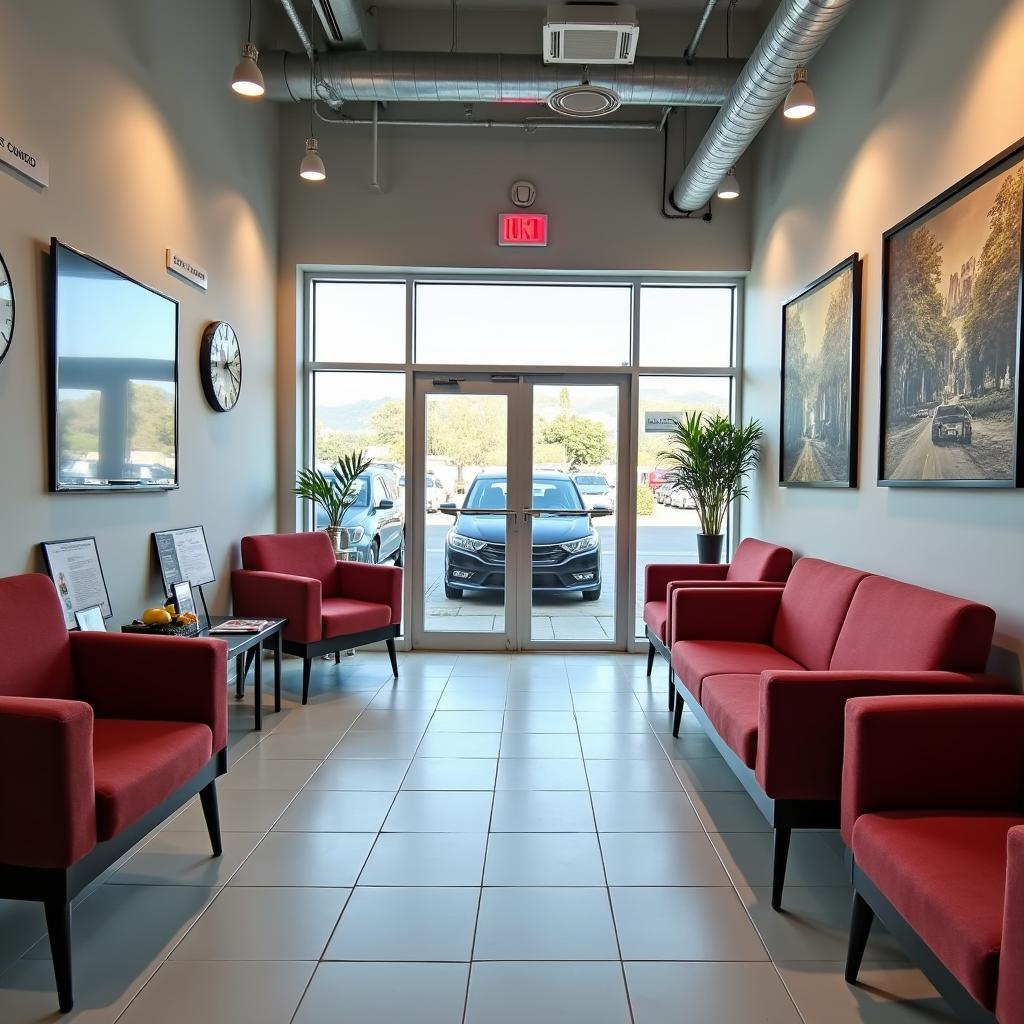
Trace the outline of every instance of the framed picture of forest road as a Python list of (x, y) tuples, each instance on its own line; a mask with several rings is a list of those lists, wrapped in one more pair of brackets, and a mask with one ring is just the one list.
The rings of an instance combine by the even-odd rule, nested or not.
[(855, 253), (810, 284), (804, 291), (783, 306), (780, 477), (781, 486), (851, 488), (857, 484), (857, 441), (859, 414), (859, 376), (861, 269), (859, 255)]
[(883, 235), (883, 301), (879, 483), (887, 486), (1017, 487), (1024, 481), (1018, 383), (1022, 321), (1022, 193), (1024, 189), (1024, 143), (1023, 139)]

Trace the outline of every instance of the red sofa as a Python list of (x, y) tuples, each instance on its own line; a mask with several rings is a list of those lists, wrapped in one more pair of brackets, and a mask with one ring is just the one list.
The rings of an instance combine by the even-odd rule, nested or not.
[(647, 677), (651, 675), (655, 654), (659, 652), (669, 665), (668, 701), (670, 711), (674, 706), (675, 690), (668, 639), (671, 631), (670, 611), (672, 592), (682, 586), (706, 586), (767, 585), (781, 587), (791, 571), (793, 556), (792, 550), (751, 538), (740, 541), (730, 564), (684, 563), (659, 563), (646, 565), (643, 615), (648, 643)]
[(308, 701), (312, 659), (333, 652), (337, 662), (340, 651), (385, 640), (395, 678), (399, 675), (394, 641), (401, 629), (402, 570), (396, 567), (337, 560), (328, 535), (320, 531), (294, 534), (249, 536), (241, 540), (242, 569), (231, 573), (234, 614), (246, 617), (270, 617), (287, 619), (282, 644), (284, 651), (303, 658), (303, 705)]
[(165, 818), (199, 792), (214, 855), (221, 853), (215, 779), (227, 770), (226, 645), (224, 641), (67, 631), (56, 591), (48, 577), (32, 574), (0, 580), (0, 785), (0, 898), (44, 902), (61, 1011), (73, 1007), (70, 937), (70, 900)]
[(803, 558), (797, 562), (784, 588), (682, 588), (673, 593), (671, 648), (677, 695), (674, 730), (677, 736), (684, 699), (775, 829), (773, 906), (779, 910), (792, 828), (837, 828), (839, 821), (844, 705), (850, 697), (882, 694), (992, 692), (1006, 691), (1007, 682), (984, 674), (994, 629), (995, 613), (986, 606), (817, 559)]
[(1024, 696), (861, 697), (846, 704), (842, 801), (842, 836), (853, 856), (855, 893), (846, 976), (854, 984), (875, 914), (909, 951), (961, 1020), (1005, 1024), (1024, 1024)]

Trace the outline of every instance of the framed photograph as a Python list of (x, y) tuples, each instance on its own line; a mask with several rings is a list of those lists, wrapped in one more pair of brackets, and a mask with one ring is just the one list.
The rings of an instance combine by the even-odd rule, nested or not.
[(196, 608), (191, 586), (188, 582), (180, 582), (173, 585), (173, 598), (176, 609), (179, 614), (189, 613), (196, 614)]
[(40, 545), (48, 573), (56, 588), (62, 605), (66, 627), (72, 630), (77, 624), (74, 612), (99, 605), (104, 620), (112, 616), (109, 597), (100, 562), (95, 537), (83, 537), (73, 539), (45, 542)]
[(857, 443), (859, 420), (861, 261), (856, 252), (813, 282), (783, 306), (779, 481), (781, 486), (851, 488), (857, 486)]
[(79, 631), (84, 631), (106, 632), (105, 622), (100, 605), (94, 605), (75, 611), (75, 617)]
[(1022, 139), (883, 235), (881, 398), (879, 484), (888, 486), (1017, 487), (1022, 485), (1022, 438), (1017, 380), (1020, 363), (1024, 165), (1024, 144)]

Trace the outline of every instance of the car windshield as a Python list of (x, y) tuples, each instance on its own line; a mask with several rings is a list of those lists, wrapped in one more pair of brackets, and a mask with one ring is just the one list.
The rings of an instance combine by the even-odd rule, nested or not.
[(608, 483), (605, 477), (596, 475), (579, 475), (574, 478), (579, 486), (600, 486), (607, 487)]
[[(556, 511), (584, 511), (577, 490), (568, 479), (534, 479), (532, 489), (532, 508)], [(474, 510), (503, 509), (507, 507), (507, 482), (505, 478), (477, 478), (471, 486), (463, 505), (463, 509)]]
[[(369, 476), (360, 476), (354, 481), (352, 493), (354, 499), (350, 504), (354, 507), (368, 507), (369, 485)], [(320, 471), (326, 480), (333, 482), (336, 481), (333, 473), (329, 467), (325, 468), (321, 467)]]

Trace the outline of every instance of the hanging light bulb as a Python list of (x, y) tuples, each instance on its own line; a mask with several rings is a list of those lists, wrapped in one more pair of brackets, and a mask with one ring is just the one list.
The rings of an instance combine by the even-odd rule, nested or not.
[(740, 194), (740, 188), (738, 180), (736, 176), (735, 167), (732, 167), (719, 185), (717, 192), (717, 198), (728, 200), (739, 198)]
[(233, 91), (240, 95), (251, 98), (258, 98), (263, 96), (265, 92), (265, 86), (263, 77), (258, 65), (258, 49), (252, 42), (252, 4), (250, 0), (247, 39), (243, 46), (241, 59), (235, 68), (232, 76), (231, 87)]
[(300, 165), (300, 177), (306, 181), (322, 181), (326, 179), (326, 169), (318, 150), (318, 141), (315, 137), (306, 138), (306, 151)]
[[(312, 182), (320, 182), (326, 179), (326, 171), (324, 163), (319, 154), (319, 146), (314, 130), (314, 118), (316, 94), (315, 85), (315, 51), (311, 47), (310, 56), (310, 124), (309, 135), (305, 142), (305, 154), (300, 164), (299, 175), (302, 180)], [(310, 39), (313, 40), (315, 4), (311, 6)]]
[(793, 73), (793, 83), (787, 95), (784, 105), (784, 116), (792, 120), (806, 119), (814, 114), (816, 110), (816, 104), (813, 92), (808, 83), (808, 73), (806, 68), (798, 67)]

